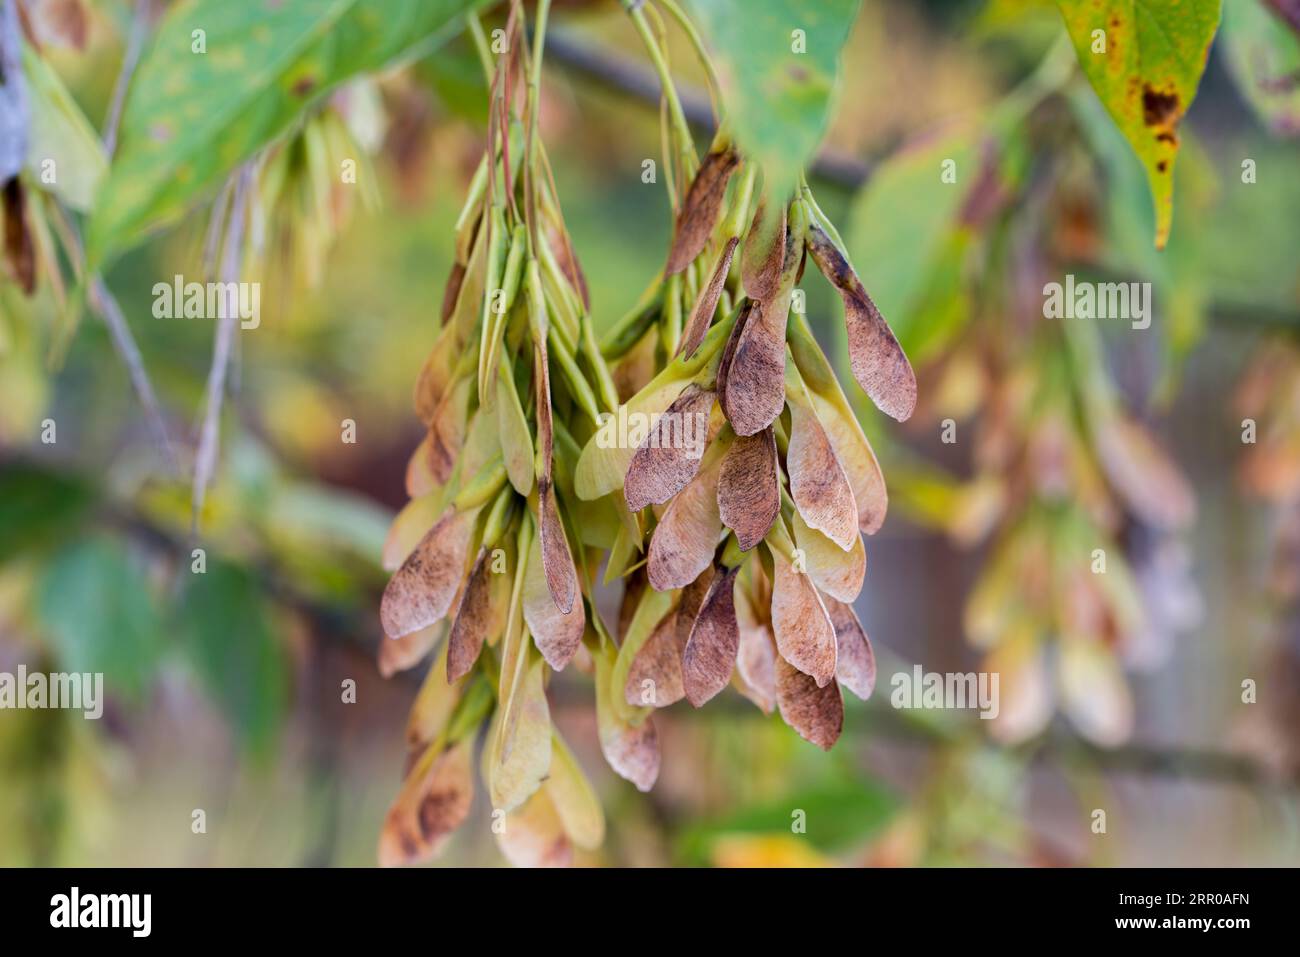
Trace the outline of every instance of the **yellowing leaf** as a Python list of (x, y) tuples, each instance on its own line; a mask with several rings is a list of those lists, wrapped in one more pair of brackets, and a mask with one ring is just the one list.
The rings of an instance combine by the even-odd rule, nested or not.
[(1179, 124), (1194, 99), (1220, 17), (1221, 0), (1057, 0), (1084, 71), (1100, 99), (1146, 168), (1156, 212), (1156, 248), (1164, 248), (1170, 233), (1173, 208), (1173, 167), (1179, 148)]

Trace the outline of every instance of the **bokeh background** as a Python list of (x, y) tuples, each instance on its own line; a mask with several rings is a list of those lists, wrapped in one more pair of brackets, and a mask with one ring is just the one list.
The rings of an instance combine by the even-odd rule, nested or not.
[[(551, 684), (552, 714), (603, 798), (607, 841), (580, 863), (615, 865), (1297, 864), (1300, 854), (1300, 636), (1294, 599), (1300, 580), (1300, 147), (1300, 37), (1254, 0), (1227, 0), (1229, 15), (1182, 133), (1173, 242), (1157, 256), (1143, 174), (1077, 70), (1049, 70), (1064, 30), (1050, 3), (864, 0), (845, 50), (836, 106), (812, 183), (921, 374), (923, 408), (903, 427), (858, 404), (891, 486), (891, 517), (868, 543), (868, 576), (857, 609), (877, 651), (880, 679), (870, 702), (848, 701), (843, 739), (824, 754), (731, 691), (697, 713), (683, 701), (658, 718), (664, 761), (657, 787), (644, 796), (607, 769), (596, 743), (590, 679), (569, 669)], [(0, 711), (0, 863), (106, 865), (369, 865), (404, 764), (403, 724), (426, 665), (382, 679), (377, 668), (380, 553), (421, 428), (411, 408), (412, 385), (433, 338), (462, 195), (483, 146), (485, 93), (473, 47), (459, 37), (410, 65), (345, 87), (311, 116), (362, 157), (365, 188), (312, 184), (297, 130), (284, 145), (291, 179), (268, 231), (260, 328), (238, 334), (216, 475), (194, 533), (187, 475), (170, 475), (103, 323), (88, 311), (69, 336), (67, 299), (46, 280), (31, 298), (0, 276), (0, 669), (105, 671), (110, 702), (98, 723), (71, 712)], [(660, 156), (657, 87), (632, 28), (615, 2), (558, 4), (544, 78), (542, 128), (600, 329), (614, 324), (660, 267), (672, 226), (662, 185), (642, 183), (642, 160)], [(152, 284), (199, 270), (208, 212), (203, 208), (119, 261), (106, 276), (140, 348), (187, 473), (212, 352), (214, 322), (152, 317)], [(896, 671), (973, 671), (1027, 628), (1047, 667), (1014, 693), (1052, 697), (1039, 717), (991, 728), (972, 713), (897, 711), (888, 700)], [(107, 113), (135, 5), (87, 2), (84, 45), (52, 35), (41, 53), (96, 126)], [(1154, 282), (1153, 327), (1043, 319), (1040, 282), (1066, 273)], [(1081, 547), (1064, 533), (1079, 502), (1092, 502), (1084, 553), (1103, 540), (1112, 576), (1127, 574), (1141, 624), (1120, 628), (1119, 598), (1083, 592), (1033, 609), (1035, 561), (1068, 565)], [(1117, 467), (1069, 404), (1052, 416), (1062, 390), (1085, 407), (1099, 394), (1164, 452), (1129, 441)], [(502, 865), (483, 796), (439, 863)], [(809, 276), (808, 313), (829, 355), (846, 371), (839, 301)], [(688, 110), (707, 123), (704, 75), (670, 28)], [(958, 209), (937, 168), (950, 155), (978, 174)], [(1040, 550), (997, 587), (998, 558), (1019, 534)], [(1164, 522), (1159, 506), (1188, 489), (1195, 513)], [(1069, 676), (1063, 633), (1094, 653)], [(1050, 83), (1008, 120), (1008, 95)], [(191, 548), (207, 549), (207, 575), (188, 575)], [(808, 834), (791, 834), (791, 810), (807, 811)], [(356, 444), (340, 441), (342, 420), (356, 422)], [(206, 834), (191, 833), (193, 810), (206, 811)], [(57, 442), (41, 443), (44, 419), (57, 422)], [(1107, 811), (1106, 834), (1092, 832), (1096, 808)]]

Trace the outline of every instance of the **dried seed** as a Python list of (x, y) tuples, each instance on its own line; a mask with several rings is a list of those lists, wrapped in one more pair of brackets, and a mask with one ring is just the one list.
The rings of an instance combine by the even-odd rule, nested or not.
[(438, 483), (445, 483), (451, 475), (458, 456), (464, 444), (468, 426), (469, 405), (472, 387), (472, 379), (464, 378), (457, 382), (446, 392), (434, 413), (428, 432), (427, 463), (430, 471)]
[(816, 681), (817, 687), (823, 687), (834, 678), (837, 654), (834, 629), (816, 589), (808, 576), (796, 570), (777, 549), (771, 549), (774, 565), (774, 580), (771, 606), (773, 630), (778, 649), (783, 658)]
[(596, 656), (596, 705), (598, 734), (602, 751), (611, 768), (621, 776), (630, 781), (641, 791), (649, 791), (657, 777), (660, 763), (658, 739), (652, 717), (646, 715), (638, 725), (623, 720), (614, 709), (612, 697), (622, 689), (612, 688), (614, 674), (612, 656), (608, 649)]
[(685, 696), (682, 669), (682, 657), (689, 631), (684, 636), (678, 627), (678, 615), (670, 614), (661, 620), (634, 658), (624, 686), (624, 701), (634, 707), (647, 706), (657, 708), (667, 707)]
[(441, 495), (428, 494), (411, 500), (400, 510), (390, 526), (381, 557), (382, 568), (390, 572), (396, 571), (411, 553), (420, 540), (439, 519), (442, 509)]
[(712, 562), (722, 529), (717, 500), (719, 466), (715, 464), (701, 472), (671, 501), (653, 532), (649, 548), (647, 569), (651, 586), (660, 591), (684, 587), (694, 581)]
[(853, 546), (846, 552), (822, 533), (809, 527), (797, 509), (793, 516), (795, 542), (804, 554), (805, 569), (817, 588), (840, 601), (853, 602), (860, 592), (865, 578), (866, 562), (865, 550), (860, 534), (854, 529)]
[(866, 700), (871, 696), (876, 680), (876, 667), (873, 649), (852, 605), (825, 596), (824, 602), (835, 630), (837, 646), (836, 678), (840, 685), (846, 687), (862, 700)]
[(775, 671), (776, 651), (770, 628), (766, 625), (757, 623), (748, 624), (742, 620), (738, 605), (739, 645), (735, 671), (740, 679), (740, 690), (766, 714), (770, 714), (776, 703)]
[(776, 443), (773, 430), (769, 427), (754, 435), (738, 437), (732, 444), (722, 462), (718, 486), (718, 507), (722, 522), (734, 531), (741, 551), (748, 551), (766, 536), (780, 510), (780, 492)]
[(451, 628), (448, 644), (446, 677), (449, 682), (455, 681), (467, 674), (477, 661), (485, 641), (495, 637), (504, 629), (506, 610), (499, 602), (493, 602), (492, 586), (494, 577), (490, 565), (490, 556), (487, 548), (481, 546)]
[(805, 405), (805, 399), (791, 391), (791, 432), (786, 461), (786, 469), (790, 479), (791, 495), (800, 514), (810, 527), (824, 533), (842, 549), (848, 551), (858, 535), (858, 510), (852, 489), (824, 429), (810, 405)]
[(738, 569), (716, 571), (683, 651), (681, 667), (686, 695), (693, 706), (700, 707), (724, 688), (729, 681), (736, 662), (739, 638), (734, 601), (734, 586)]
[(702, 252), (710, 237), (718, 220), (729, 179), (739, 165), (739, 156), (734, 149), (729, 147), (708, 153), (688, 190), (676, 224), (674, 237), (665, 268), (665, 276), (681, 273)]
[(556, 606), (562, 614), (568, 615), (574, 610), (577, 587), (577, 577), (576, 570), (556, 501), (555, 492), (548, 479), (539, 480), (539, 537), (542, 563), (545, 573), (548, 588)]
[(858, 510), (858, 527), (864, 534), (872, 534), (880, 528), (887, 514), (888, 496), (883, 476), (876, 457), (830, 367), (802, 317), (796, 316), (791, 325), (790, 346), (794, 364), (810, 393), (814, 410), (850, 483)]
[(381, 866), (395, 866), (429, 860), (441, 850), (450, 834), (461, 825), (468, 815), (473, 795), (471, 763), (472, 741), (463, 741), (422, 762), (411, 771), (387, 815), (380, 838), (378, 855)]
[(708, 417), (717, 395), (692, 383), (686, 386), (663, 414), (656, 419), (632, 459), (624, 480), (624, 497), (630, 511), (637, 512), (651, 504), (661, 504), (668, 501), (689, 483), (699, 470), (708, 428)]
[(391, 638), (397, 638), (432, 624), (446, 615), (465, 575), (468, 548), (478, 509), (465, 512), (448, 511), (425, 535), (389, 581), (381, 600), (380, 616), (385, 633)]
[(446, 283), (440, 313), (440, 320), (444, 328), (452, 317), (467, 268), (459, 262), (454, 262)]
[(844, 254), (816, 223), (810, 223), (808, 231), (808, 247), (821, 272), (839, 289), (844, 303), (850, 362), (854, 376), (879, 409), (899, 421), (907, 421), (915, 408), (917, 390), (915, 375), (895, 336), (869, 296)]
[(547, 785), (531, 796), (521, 808), (506, 816), (502, 827), (494, 830), (498, 846), (511, 865), (522, 868), (567, 867), (573, 863), (573, 848)]
[(723, 404), (728, 420), (738, 435), (752, 435), (769, 426), (780, 413), (784, 404), (786, 303), (782, 298), (753, 303), (726, 370)]
[(738, 241), (737, 237), (732, 237), (727, 242), (718, 260), (709, 282), (700, 292), (690, 318), (678, 347), (677, 354), (684, 354), (689, 357), (695, 353), (712, 323), (719, 299), (724, 287)]
[(778, 655), (775, 664), (777, 706), (784, 721), (802, 737), (828, 751), (838, 738), (843, 728), (843, 698), (837, 683), (832, 680), (821, 687), (809, 676)]
[(427, 656), (442, 635), (446, 627), (445, 622), (438, 622), (398, 638), (387, 638), (380, 643), (378, 651), (377, 662), (381, 676), (387, 679), (398, 673), (413, 668)]
[(775, 296), (779, 288), (784, 261), (787, 226), (785, 204), (779, 204), (777, 215), (769, 216), (765, 200), (759, 204), (745, 239), (741, 260), (741, 272), (743, 288), (747, 296), (754, 300), (765, 301)]
[[(581, 597), (576, 595), (576, 574), (562, 527), (548, 529), (547, 510), (543, 509), (538, 535), (533, 536), (529, 559), (526, 566), (523, 596), (523, 613), (536, 645), (549, 665), (557, 671), (562, 670), (571, 659), (581, 641), (585, 626), (585, 612)], [(570, 607), (566, 613), (560, 606), (554, 595), (553, 572), (557, 571), (562, 579), (567, 568)], [(548, 548), (557, 553), (548, 559)], [(552, 520), (558, 524), (558, 515)]]

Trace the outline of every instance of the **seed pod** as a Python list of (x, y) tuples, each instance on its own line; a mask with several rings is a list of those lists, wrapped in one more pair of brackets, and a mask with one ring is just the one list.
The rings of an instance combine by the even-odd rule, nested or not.
[(703, 250), (717, 223), (729, 180), (739, 164), (739, 155), (732, 147), (724, 146), (711, 152), (706, 156), (689, 189), (676, 223), (674, 237), (664, 272), (667, 277), (682, 272)]
[(794, 569), (778, 548), (773, 548), (772, 555), (774, 566), (774, 581), (772, 597), (772, 619), (774, 635), (779, 653), (789, 663), (811, 677), (819, 687), (824, 687), (835, 675), (837, 653), (835, 633), (820, 596), (808, 576)]
[(733, 237), (727, 241), (715, 267), (708, 284), (701, 290), (689, 322), (684, 332), (676, 354), (693, 355), (711, 324), (724, 288), (738, 239)]
[(683, 682), (687, 698), (694, 707), (700, 707), (724, 688), (730, 679), (736, 660), (739, 643), (739, 635), (734, 604), (734, 588), (737, 569), (716, 570), (683, 652), (682, 661)]
[(637, 512), (651, 504), (662, 504), (670, 499), (688, 484), (700, 468), (709, 413), (716, 399), (716, 394), (691, 383), (686, 386), (665, 412), (657, 418), (633, 457), (624, 480), (624, 498), (630, 511)]
[(472, 742), (463, 742), (444, 750), (429, 749), (429, 755), (410, 773), (386, 818), (380, 840), (379, 861), (382, 866), (417, 863), (435, 857), (451, 833), (467, 818), (473, 797), (471, 762)]
[(792, 665), (783, 657), (778, 654), (775, 664), (777, 704), (783, 720), (803, 738), (828, 751), (839, 737), (843, 726), (843, 699), (837, 683), (832, 680), (820, 687), (815, 680)]
[(786, 208), (784, 204), (777, 204), (775, 215), (770, 215), (766, 203), (762, 202), (758, 207), (745, 239), (741, 261), (741, 271), (743, 288), (747, 296), (756, 301), (764, 301), (774, 297), (779, 288), (786, 247)]
[(856, 379), (880, 410), (900, 421), (907, 421), (915, 407), (917, 391), (915, 375), (895, 336), (866, 292), (844, 253), (814, 221), (808, 228), (808, 248), (819, 269), (840, 292), (843, 300), (851, 368)]
[(738, 435), (751, 435), (769, 426), (782, 410), (785, 400), (784, 384), (786, 348), (786, 322), (795, 279), (794, 274), (803, 244), (805, 219), (800, 203), (792, 205), (790, 223), (786, 235), (784, 261), (777, 293), (768, 300), (754, 302), (727, 367), (723, 405), (730, 423)]
[(867, 700), (873, 692), (876, 679), (876, 667), (874, 653), (868, 638), (851, 605), (826, 596), (825, 603), (836, 633), (837, 651), (836, 678), (840, 685), (846, 687), (862, 700)]
[(392, 639), (411, 633), (443, 618), (447, 613), (464, 574), (467, 552), (477, 510), (462, 513), (450, 509), (424, 537), (390, 580), (384, 592), (380, 612), (384, 631)]
[(722, 463), (718, 487), (718, 508), (722, 522), (734, 531), (741, 551), (748, 551), (766, 536), (780, 511), (780, 487), (775, 436), (770, 427), (754, 435), (739, 437), (733, 441)]

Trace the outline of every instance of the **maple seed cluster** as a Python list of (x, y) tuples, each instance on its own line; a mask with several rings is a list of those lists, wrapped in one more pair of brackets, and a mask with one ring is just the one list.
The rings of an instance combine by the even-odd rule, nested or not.
[[(916, 405), (916, 381), (906, 357), (850, 265), (841, 240), (803, 180), (783, 196), (764, 197), (758, 165), (741, 154), (723, 127), (701, 162), (690, 142), (676, 142), (685, 194), (673, 198), (677, 221), (666, 265), (637, 306), (599, 341), (594, 333), (586, 284), (569, 240), (545, 149), (536, 135), (537, 95), (547, 4), (541, 3), (531, 51), (523, 42), (523, 5), (513, 4), (506, 28), (507, 47), (492, 71), (488, 143), (457, 224), (455, 261), (443, 301), (441, 330), (416, 386), (415, 406), (428, 432), (407, 467), (409, 501), (391, 528), (384, 563), (394, 572), (382, 599), (383, 673), (412, 667), (438, 649), (409, 717), (407, 777), (389, 812), (379, 846), (382, 863), (408, 863), (433, 856), (470, 813), (474, 740), (485, 725), (480, 762), (500, 847), (514, 864), (562, 864), (603, 840), (604, 818), (591, 786), (550, 719), (547, 682), (571, 663), (593, 677), (600, 749), (615, 772), (647, 791), (657, 779), (661, 757), (652, 711), (686, 698), (698, 708), (730, 683), (767, 713), (775, 708), (802, 737), (828, 749), (843, 729), (842, 684), (865, 699), (876, 680), (872, 648), (852, 608), (866, 573), (862, 535), (880, 528), (888, 500), (878, 462), (802, 312), (791, 307), (808, 255), (843, 298), (853, 375), (881, 409), (903, 421)], [(605, 583), (623, 582), (622, 606), (612, 634), (596, 611), (592, 595), (602, 563)], [(708, 422), (706, 449), (691, 451), (661, 432), (686, 419)], [(654, 423), (635, 449), (601, 434), (634, 413)]]

